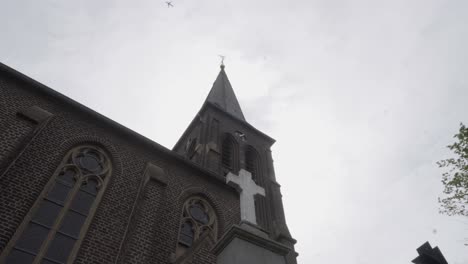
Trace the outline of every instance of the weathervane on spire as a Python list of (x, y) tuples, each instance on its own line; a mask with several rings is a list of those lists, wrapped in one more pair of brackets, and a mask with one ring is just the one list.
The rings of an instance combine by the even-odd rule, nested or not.
[(221, 59), (221, 66), (220, 64), (221, 68), (224, 68), (225, 67), (224, 62), (226, 56), (222, 55), (218, 55)]

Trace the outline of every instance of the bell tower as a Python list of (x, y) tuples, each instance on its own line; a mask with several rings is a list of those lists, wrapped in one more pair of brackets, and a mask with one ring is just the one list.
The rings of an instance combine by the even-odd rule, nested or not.
[[(255, 206), (256, 226), (268, 235), (269, 239), (273, 240), (293, 249), (296, 242), (292, 237), (286, 224), (280, 190), (280, 186), (276, 180), (271, 150), (271, 146), (275, 143), (274, 139), (263, 133), (247, 122), (225, 71), (225, 67), (222, 63), (220, 71), (205, 101), (200, 110), (176, 144), (172, 150), (202, 167), (211, 171), (220, 177), (226, 178), (229, 173), (236, 175), (242, 170), (249, 172), (254, 183), (264, 189), (264, 195), (255, 195)], [(295, 263), (295, 257), (289, 257), (294, 260), (287, 263)]]

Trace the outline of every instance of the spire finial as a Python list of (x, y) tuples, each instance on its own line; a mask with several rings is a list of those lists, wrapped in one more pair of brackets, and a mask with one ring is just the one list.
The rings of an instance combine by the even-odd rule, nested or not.
[(209, 102), (217, 106), (222, 110), (243, 121), (245, 121), (245, 117), (244, 117), (238, 101), (233, 90), (226, 73), (224, 69), (225, 67), (224, 61), (225, 57), (224, 55), (218, 55), (221, 59), (220, 68), (221, 68), (215, 81), (205, 102)]
[(221, 58), (221, 62), (220, 67), (223, 71), (225, 67), (224, 63), (224, 60), (226, 56), (222, 55), (217, 55)]

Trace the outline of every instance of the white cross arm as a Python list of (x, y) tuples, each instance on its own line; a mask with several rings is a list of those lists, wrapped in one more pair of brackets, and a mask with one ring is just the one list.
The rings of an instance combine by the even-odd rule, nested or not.
[(226, 177), (226, 183), (228, 184), (232, 182), (236, 184), (239, 190), (240, 194), (241, 220), (248, 221), (254, 224), (257, 224), (256, 220), (254, 196), (258, 194), (265, 196), (265, 190), (254, 182), (251, 177), (251, 173), (243, 169), (241, 169), (238, 176), (230, 172)]

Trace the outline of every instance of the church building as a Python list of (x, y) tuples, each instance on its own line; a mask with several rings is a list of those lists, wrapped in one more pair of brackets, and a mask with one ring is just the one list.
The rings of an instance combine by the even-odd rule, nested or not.
[(0, 63), (0, 263), (13, 264), (103, 263), (238, 264), (296, 264), (295, 240), (289, 232), (284, 213), (280, 184), (276, 181), (271, 148), (275, 140), (247, 122), (227, 76), (223, 65), (205, 101), (172, 150), (166, 148), (38, 82)]

